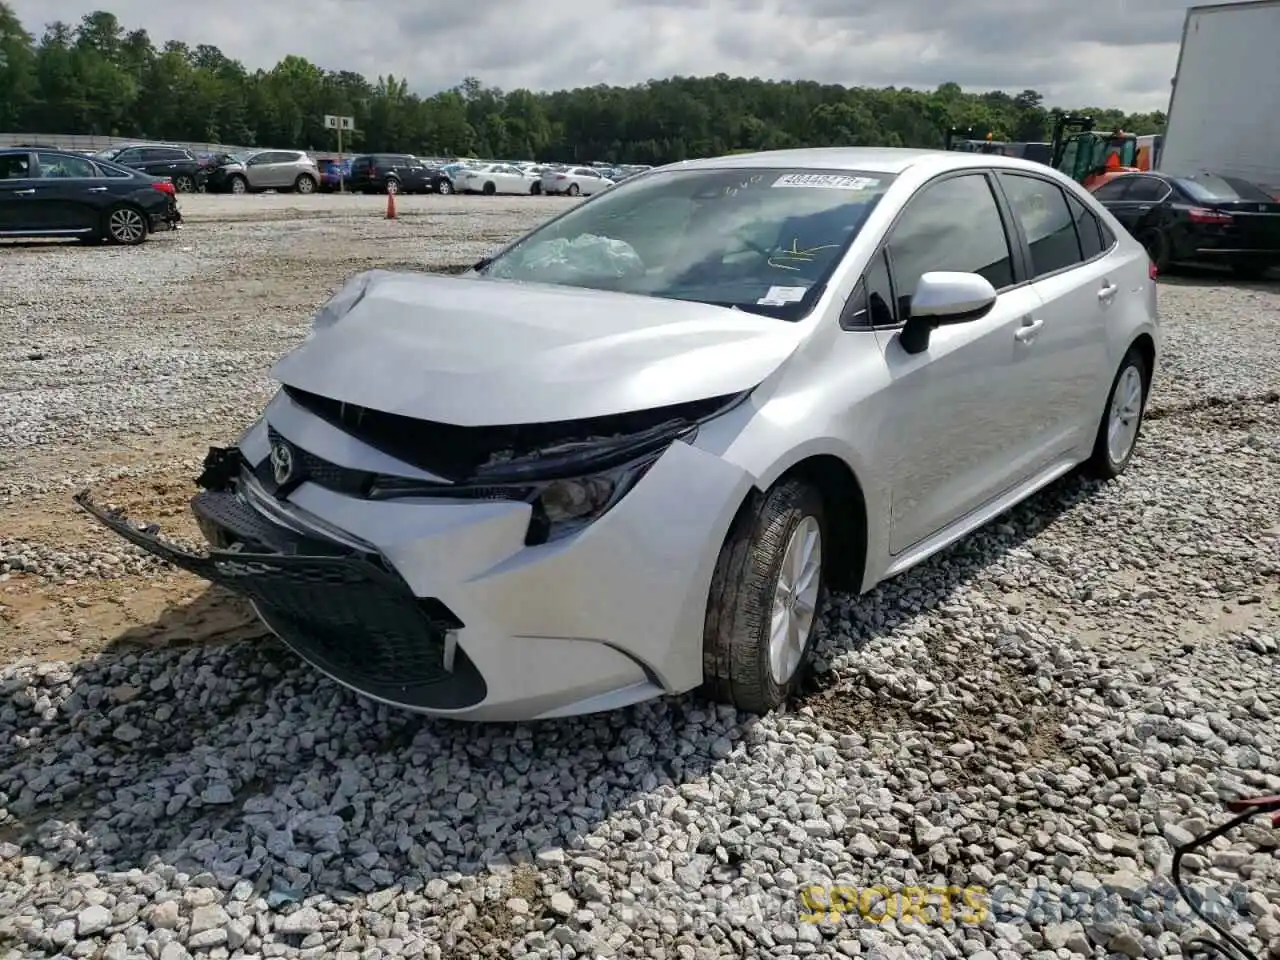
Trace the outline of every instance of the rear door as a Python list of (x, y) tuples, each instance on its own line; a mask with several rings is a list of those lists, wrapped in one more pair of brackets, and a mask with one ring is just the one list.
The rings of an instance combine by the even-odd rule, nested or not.
[(48, 152), (37, 152), (35, 156), (38, 179), (33, 182), (36, 189), (35, 199), (40, 206), (47, 230), (90, 231), (98, 227), (107, 189), (93, 163), (86, 158)]
[(135, 166), (154, 176), (173, 178), (178, 174), (180, 165), (189, 164), (189, 159), (184, 152), (172, 148), (158, 147), (143, 147), (141, 151), (141, 162)]

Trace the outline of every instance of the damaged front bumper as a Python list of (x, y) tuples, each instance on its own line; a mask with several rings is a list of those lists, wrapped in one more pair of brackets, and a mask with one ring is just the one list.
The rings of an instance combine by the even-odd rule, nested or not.
[[(210, 548), (190, 551), (96, 503), (87, 491), (76, 496), (77, 504), (124, 538), (161, 559), (246, 597), (269, 628), (299, 656), (335, 680), (375, 700), (420, 712), (466, 720), (520, 721), (597, 712), (696, 687), (702, 680), (701, 643), (707, 591), (721, 541), (750, 480), (738, 468), (686, 444), (674, 444), (615, 508), (571, 539), (531, 546), (525, 541), (532, 515), (529, 503), (443, 500), (417, 495), (382, 502), (335, 489), (332, 480), (318, 476), (291, 489), (272, 488), (269, 429), (264, 419), (248, 432), (237, 448), (211, 451), (191, 507)], [(334, 456), (324, 439), (342, 439), (331, 428), (310, 420), (311, 434), (290, 420), (290, 432)], [(289, 420), (283, 399), (270, 409), (282, 420)]]
[(292, 650), (322, 671), (376, 699), (410, 707), (452, 711), (483, 701), (486, 685), (476, 669), (456, 647), (455, 632), (462, 625), (437, 601), (415, 597), (402, 580), (374, 555), (331, 540), (305, 536), (269, 522), (230, 490), (206, 490), (193, 498), (190, 506), (207, 540), (225, 547), (195, 553), (163, 539), (156, 525), (140, 527), (117, 510), (107, 510), (93, 502), (87, 490), (74, 497), (77, 504), (116, 533), (164, 561), (247, 598), (270, 629)]

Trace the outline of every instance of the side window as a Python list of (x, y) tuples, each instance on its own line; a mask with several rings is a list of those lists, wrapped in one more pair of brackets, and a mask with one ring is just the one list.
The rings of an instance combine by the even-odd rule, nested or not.
[(1117, 239), (1115, 235), (1104, 221), (1099, 220), (1098, 225), (1104, 250), (1109, 250), (1117, 243)]
[(1031, 254), (1033, 279), (1076, 265), (1082, 260), (1081, 249), (1073, 219), (1062, 190), (1057, 186), (1044, 180), (1020, 175), (1001, 173), (999, 177), (1010, 206), (1026, 237)]
[(9, 154), (0, 156), (0, 179), (26, 179), (31, 177), (29, 155), (25, 153), (19, 154)]
[(124, 151), (116, 157), (115, 162), (122, 165), (130, 165), (142, 162), (142, 151), (137, 148), (132, 148)]
[(998, 291), (1013, 284), (1013, 276), (1009, 243), (1001, 216), (986, 176), (979, 173), (951, 177), (927, 186), (912, 199), (891, 233), (888, 245), (900, 318), (909, 317), (909, 302), (922, 275), (932, 271), (972, 272), (984, 276)]
[(858, 284), (841, 319), (841, 328), (848, 330), (867, 330), (878, 327), (890, 327), (896, 325), (897, 321), (892, 283), (885, 253), (882, 249), (873, 257)]
[(129, 178), (130, 174), (118, 169), (102, 165), (97, 165), (100, 175), (108, 178), (123, 179)]
[(1103, 243), (1101, 221), (1076, 198), (1067, 193), (1067, 199), (1080, 243), (1082, 259), (1087, 261), (1102, 253), (1106, 248)]
[(96, 178), (96, 170), (91, 162), (87, 159), (47, 153), (37, 153), (36, 156), (41, 178), (48, 179), (87, 178)]
[(1093, 191), (1093, 195), (1100, 201), (1114, 201), (1122, 199), (1130, 186), (1136, 178), (1130, 177), (1121, 177), (1109, 181)]
[(1171, 192), (1169, 187), (1163, 181), (1150, 177), (1134, 177), (1134, 181), (1125, 198), (1130, 201), (1155, 203), (1161, 201)]

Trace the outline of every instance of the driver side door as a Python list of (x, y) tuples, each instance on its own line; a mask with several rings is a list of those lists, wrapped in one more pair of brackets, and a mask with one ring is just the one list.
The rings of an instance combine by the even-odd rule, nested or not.
[[(891, 384), (883, 393), (877, 456), (891, 482), (890, 549), (895, 556), (904, 553), (1032, 475), (1038, 466), (1038, 448), (1031, 433), (1037, 388), (1019, 330), (1030, 326), (1043, 303), (1027, 278), (1023, 250), (988, 171), (941, 175), (917, 192), (889, 232), (884, 247), (892, 292), (893, 317), (876, 331)], [(977, 320), (936, 328), (925, 351), (912, 354), (901, 345), (901, 328), (910, 315), (911, 296), (923, 274), (935, 271), (974, 272), (986, 278), (998, 292), (993, 310)]]

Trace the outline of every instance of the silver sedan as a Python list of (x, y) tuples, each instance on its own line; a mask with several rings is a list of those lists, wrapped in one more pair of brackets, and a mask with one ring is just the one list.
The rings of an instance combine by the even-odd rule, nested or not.
[(892, 149), (813, 149), (705, 159), (645, 172), (569, 210), (457, 277), (375, 271), (356, 277), (318, 312), (310, 337), (273, 369), (281, 388), (260, 419), (234, 446), (211, 453), (194, 507), (211, 549), (197, 555), (79, 496), (79, 503), (132, 542), (250, 598), (267, 625), (312, 665), (371, 698), (431, 714), (505, 721), (588, 713), (695, 688), (750, 712), (781, 705), (804, 675), (827, 589), (859, 592), (912, 567), (1076, 467), (1112, 479), (1131, 462), (1160, 349), (1154, 270), (1143, 248), (1080, 186), (1045, 166), (996, 156)]

